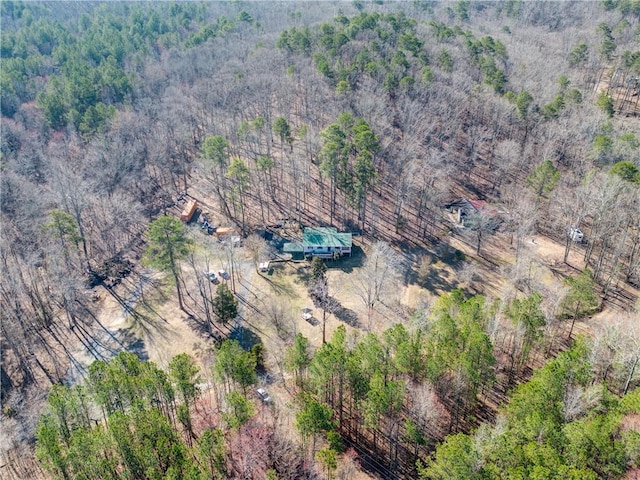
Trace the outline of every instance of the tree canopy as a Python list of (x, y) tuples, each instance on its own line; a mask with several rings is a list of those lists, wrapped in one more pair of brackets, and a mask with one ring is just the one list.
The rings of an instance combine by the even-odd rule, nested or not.
[(626, 435), (618, 436), (625, 415), (639, 410), (640, 406), (638, 389), (620, 400), (614, 397), (601, 385), (592, 385), (584, 343), (579, 341), (572, 350), (562, 353), (537, 372), (530, 381), (517, 387), (503, 411), (503, 420), (495, 426), (482, 427), (475, 435), (458, 434), (447, 438), (436, 450), (435, 454), (419, 472), (422, 479), (485, 478), (579, 478), (583, 479), (618, 478), (629, 465), (637, 465), (640, 459), (632, 446), (637, 442), (639, 433), (627, 431)]
[(227, 323), (237, 317), (238, 313), (238, 301), (225, 283), (220, 283), (216, 289), (216, 294), (213, 300), (213, 311), (221, 323)]
[[(5, 467), (9, 476), (28, 477), (33, 419), (37, 417), (37, 395), (51, 383), (50, 408), (38, 434), (43, 463), (60, 478), (304, 477), (315, 455), (282, 439), (271, 416), (282, 412), (279, 383), (291, 388), (290, 418), (315, 402), (326, 410), (332, 428), (316, 432), (324, 474), (333, 476), (341, 439), (358, 451), (358, 464), (384, 478), (415, 478), (418, 458), (435, 477), (614, 478), (635, 465), (633, 431), (607, 415), (617, 407), (603, 387), (621, 395), (637, 386), (640, 351), (633, 325), (598, 332), (601, 322), (589, 322), (596, 332), (588, 357), (594, 378), (583, 382), (583, 369), (554, 363), (560, 387), (549, 376), (524, 392), (548, 410), (524, 406), (532, 415), (502, 407), (514, 393), (513, 405), (526, 403), (518, 389), (544, 364), (576, 344), (574, 323), (601, 308), (633, 312), (634, 287), (640, 284), (639, 186), (640, 144), (635, 127), (640, 62), (637, 1), (571, 2), (407, 2), (271, 4), (230, 2), (160, 3), (1, 1), (0, 144), (0, 266), (2, 412), (14, 449)], [(311, 269), (277, 262), (268, 247), (295, 233), (295, 225), (328, 225), (354, 234), (353, 258), (314, 262)], [(192, 347), (206, 364), (200, 372), (194, 357), (165, 358), (156, 347), (157, 334)], [(487, 203), (458, 224), (442, 208), (454, 196)], [(322, 339), (296, 335), (311, 328), (293, 312), (310, 303), (322, 311)], [(144, 351), (168, 368), (166, 372), (125, 355), (87, 367), (90, 354), (101, 360), (121, 350)], [(217, 410), (203, 431), (200, 386), (213, 382)], [(241, 321), (265, 341), (252, 346), (224, 342)], [(203, 228), (175, 220), (187, 198), (199, 201)], [(245, 397), (255, 382), (275, 383), (272, 403)], [(242, 255), (251, 248), (256, 263), (275, 260), (266, 275), (253, 275)], [(213, 223), (241, 226), (241, 237), (219, 242)], [(270, 448), (241, 451), (265, 462), (238, 455), (238, 444), (257, 445), (262, 439)], [(338, 463), (344, 477), (355, 463), (350, 450)], [(67, 389), (57, 384), (73, 384), (85, 368), (90, 382)], [(219, 288), (213, 272), (225, 267), (232, 272)], [(472, 433), (446, 440), (439, 455), (434, 449), (448, 433)], [(118, 302), (126, 318), (111, 313), (111, 301)], [(561, 243), (565, 245), (564, 264), (554, 262)]]
[[(47, 470), (57, 478), (71, 479), (90, 478), (120, 479), (123, 474), (134, 478), (149, 477), (179, 477), (188, 471), (196, 473), (199, 469), (189, 461), (190, 453), (186, 443), (175, 429), (172, 418), (176, 413), (174, 390), (166, 374), (151, 362), (143, 362), (131, 353), (122, 352), (109, 362), (95, 362), (90, 366), (88, 386), (67, 387), (55, 386), (48, 397), (48, 412), (41, 417), (36, 434), (36, 449), (38, 457)], [(93, 402), (102, 408), (105, 415), (105, 422), (91, 422), (91, 412)]]
[(544, 194), (548, 194), (554, 189), (560, 178), (560, 173), (550, 160), (546, 159), (535, 167), (531, 173), (527, 178), (527, 182), (531, 187), (538, 198), (542, 197)]
[(180, 308), (184, 310), (180, 278), (180, 272), (179, 261), (185, 258), (189, 252), (193, 242), (187, 235), (183, 225), (178, 219), (167, 216), (162, 216), (153, 221), (149, 227), (149, 245), (145, 253), (145, 259), (149, 265), (172, 274), (177, 292)]

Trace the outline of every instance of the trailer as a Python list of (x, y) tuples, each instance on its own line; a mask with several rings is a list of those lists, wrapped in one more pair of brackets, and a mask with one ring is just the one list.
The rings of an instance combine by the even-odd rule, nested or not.
[(185, 206), (180, 216), (180, 220), (185, 223), (188, 223), (192, 218), (198, 207), (197, 201), (192, 199)]
[(235, 229), (232, 227), (219, 227), (215, 230), (214, 234), (217, 238), (233, 235), (235, 233)]

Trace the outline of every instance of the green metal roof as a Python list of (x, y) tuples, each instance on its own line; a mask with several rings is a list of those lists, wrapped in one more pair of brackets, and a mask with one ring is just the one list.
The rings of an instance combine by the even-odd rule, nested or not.
[(352, 247), (352, 233), (339, 233), (335, 227), (309, 227), (304, 229), (302, 242), (291, 242), (283, 244), (283, 252), (295, 254), (304, 252), (306, 247), (314, 251), (318, 247), (327, 247), (331, 248)]
[(302, 246), (313, 246), (336, 247), (352, 247), (352, 233), (338, 233), (336, 227), (309, 227), (304, 230), (303, 235)]
[(285, 243), (282, 248), (283, 252), (290, 253), (302, 253), (304, 250), (303, 244), (300, 242), (291, 242), (289, 243)]

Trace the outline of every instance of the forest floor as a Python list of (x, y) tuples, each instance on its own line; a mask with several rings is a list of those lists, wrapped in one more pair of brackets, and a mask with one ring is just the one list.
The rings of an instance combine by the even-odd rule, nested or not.
[[(480, 255), (476, 254), (474, 234), (456, 231), (434, 246), (412, 242), (403, 245), (400, 252), (411, 266), (399, 288), (392, 287), (370, 315), (357, 293), (356, 273), (375, 239), (370, 236), (355, 237), (354, 256), (328, 263), (327, 275), (330, 293), (340, 304), (337, 315), (327, 313), (325, 338), (329, 339), (339, 325), (345, 325), (349, 333), (382, 332), (417, 308), (427, 308), (441, 294), (459, 287), (472, 294), (482, 294), (500, 298), (509, 293), (506, 277), (516, 262), (515, 246), (507, 235), (500, 233), (488, 236), (482, 242)], [(120, 301), (102, 288), (96, 298), (100, 328), (96, 329), (91, 350), (78, 343), (71, 350), (77, 361), (70, 371), (68, 382), (75, 383), (83, 377), (89, 364), (96, 359), (109, 359), (123, 349), (132, 351), (166, 369), (172, 357), (183, 352), (190, 354), (201, 366), (203, 382), (211, 382), (211, 367), (215, 341), (194, 319), (178, 308), (173, 284), (139, 266), (115, 289)], [(261, 376), (260, 383), (266, 387), (284, 418), (278, 420), (293, 433), (293, 379), (283, 371), (284, 352), (296, 333), (303, 333), (314, 349), (322, 346), (322, 310), (315, 308), (307, 293), (310, 270), (308, 262), (276, 262), (268, 273), (257, 272), (249, 252), (241, 247), (234, 250), (238, 265), (236, 293), (240, 300), (240, 319), (237, 324), (224, 327), (227, 332), (245, 332), (264, 345), (266, 374)], [(584, 267), (582, 246), (573, 244), (568, 264), (563, 263), (564, 245), (543, 235), (535, 235), (522, 239), (520, 257), (528, 261), (528, 279), (549, 289), (560, 288), (564, 277), (577, 272)], [(218, 225), (233, 225), (223, 216), (214, 214), (217, 210), (210, 186), (204, 181), (189, 190)], [(593, 327), (616, 319), (619, 310), (606, 304), (601, 312), (576, 324), (575, 332), (589, 333)], [(274, 304), (278, 304), (285, 313), (284, 323), (277, 328), (270, 313)], [(211, 270), (230, 269), (219, 252), (212, 256)], [(501, 394), (483, 400), (489, 410), (494, 411), (505, 397)], [(200, 249), (217, 250), (213, 238), (205, 235)], [(284, 217), (285, 213), (272, 205), (268, 214), (269, 221)], [(186, 275), (186, 291), (197, 291), (192, 273)], [(639, 291), (624, 285), (625, 298), (638, 299)], [(302, 319), (302, 308), (311, 308), (312, 317), (309, 321)], [(420, 260), (429, 258), (428, 267), (419, 271)], [(192, 225), (194, 236), (202, 235), (197, 225)], [(452, 260), (457, 249), (465, 257)], [(318, 224), (327, 219), (319, 213)], [(123, 307), (122, 301), (130, 307), (135, 314)], [(359, 478), (372, 478), (361, 473)], [(307, 225), (315, 220), (308, 217)]]
[[(384, 298), (369, 318), (364, 304), (357, 294), (356, 273), (366, 256), (371, 240), (358, 238), (353, 257), (328, 263), (327, 276), (331, 295), (340, 303), (339, 314), (326, 314), (326, 339), (330, 338), (337, 327), (344, 324), (349, 332), (357, 335), (361, 332), (382, 332), (418, 306), (427, 306), (441, 294), (454, 288), (462, 288), (470, 292), (500, 297), (507, 285), (504, 275), (505, 270), (515, 262), (515, 249), (507, 236), (499, 233), (483, 241), (480, 257), (475, 254), (475, 246), (468, 237), (457, 235), (450, 238), (450, 246), (464, 252), (465, 261), (453, 265), (435, 257), (426, 276), (409, 275), (408, 280)], [(293, 379), (282, 371), (284, 351), (296, 333), (302, 333), (316, 349), (322, 345), (322, 310), (315, 308), (308, 295), (306, 286), (310, 276), (309, 264), (305, 262), (274, 262), (269, 272), (259, 274), (245, 249), (237, 248), (241, 272), (236, 294), (243, 299), (240, 304), (241, 322), (237, 325), (256, 335), (264, 345), (266, 374), (261, 377), (261, 385), (267, 388), (280, 412), (293, 412)], [(139, 318), (129, 315), (115, 299), (106, 293), (102, 294), (99, 319), (111, 336), (113, 351), (118, 351), (117, 343), (166, 368), (173, 355), (183, 352), (191, 354), (203, 368), (202, 373), (204, 381), (211, 381), (209, 367), (212, 361), (213, 339), (194, 327), (192, 320), (176, 306), (173, 287), (156, 280), (148, 282), (141, 294), (144, 300), (136, 310), (143, 315)], [(579, 246), (573, 246), (568, 265), (563, 264), (564, 246), (541, 234), (523, 239), (521, 255), (531, 259), (536, 281), (551, 287), (560, 285), (562, 277), (583, 267), (582, 254)], [(615, 319), (616, 311), (606, 307), (603, 311), (576, 325), (575, 332), (589, 332), (589, 326)], [(287, 320), (282, 330), (278, 330), (269, 316), (269, 305), (274, 302), (284, 306)], [(77, 358), (87, 366), (94, 358), (86, 351), (77, 350)], [(280, 421), (293, 433), (293, 417), (287, 413)], [(302, 308), (311, 308), (312, 317), (309, 321), (302, 319)], [(124, 295), (137, 288), (130, 284), (121, 286)], [(488, 407), (493, 411), (499, 404), (487, 397)], [(215, 271), (225, 266), (220, 263), (212, 266)], [(187, 282), (187, 288), (194, 289), (193, 282)], [(145, 275), (139, 275), (137, 281), (142, 282)], [(472, 268), (472, 273), (465, 273), (465, 268)]]
[(622, 72), (615, 71), (608, 68), (604, 68), (594, 89), (597, 94), (604, 92), (608, 94), (614, 101), (614, 107), (617, 113), (625, 116), (627, 121), (634, 119), (638, 120), (640, 116), (640, 101), (637, 84), (633, 85), (634, 79), (631, 78), (625, 79)]
[[(406, 282), (384, 297), (369, 316), (364, 304), (357, 294), (356, 273), (374, 239), (366, 237), (356, 237), (353, 257), (328, 263), (327, 275), (330, 293), (340, 304), (339, 314), (327, 314), (325, 338), (329, 339), (339, 325), (345, 325), (349, 332), (358, 335), (362, 332), (381, 332), (390, 327), (414, 308), (431, 304), (439, 295), (454, 288), (462, 288), (473, 294), (477, 293), (499, 298), (505, 295), (508, 283), (504, 274), (515, 264), (515, 247), (508, 236), (500, 233), (484, 238), (480, 255), (476, 255), (473, 235), (465, 232), (448, 237), (445, 242), (451, 247), (441, 255), (419, 248), (402, 252), (414, 266), (423, 254), (433, 258), (426, 274), (421, 276), (414, 271), (407, 275)], [(266, 273), (258, 273), (246, 250), (237, 248), (241, 273), (237, 288), (240, 304), (241, 330), (251, 332), (264, 344), (266, 375), (261, 377), (261, 385), (266, 387), (281, 412), (293, 412), (293, 379), (282, 370), (285, 351), (295, 333), (302, 333), (316, 349), (322, 345), (322, 310), (314, 308), (306, 290), (311, 271), (307, 262), (278, 262)], [(195, 331), (189, 317), (177, 308), (172, 288), (164, 285), (164, 293), (150, 293), (158, 319), (151, 322), (136, 322), (134, 318), (125, 321), (121, 305), (109, 298), (105, 298), (100, 320), (116, 336), (132, 332), (140, 341), (146, 357), (165, 369), (174, 354), (185, 352), (191, 354), (203, 367), (203, 377), (211, 379), (208, 369), (212, 359), (213, 340), (199, 331)], [(564, 245), (543, 235), (533, 235), (522, 240), (520, 256), (528, 261), (528, 276), (534, 284), (543, 285), (550, 289), (561, 288), (563, 278), (584, 268), (582, 245), (572, 245), (568, 264), (563, 263)], [(592, 327), (616, 318), (616, 310), (605, 305), (603, 311), (576, 324), (574, 332), (589, 333)], [(269, 314), (269, 308), (274, 302), (283, 306), (287, 323), (277, 329)], [(489, 410), (496, 411), (502, 395), (493, 399), (488, 397), (484, 400)], [(448, 258), (452, 248), (464, 253), (464, 261), (453, 262)], [(280, 419), (293, 435), (293, 416), (285, 414), (286, 419)], [(202, 203), (211, 216), (215, 200), (205, 199)], [(302, 308), (311, 308), (312, 317), (309, 321), (302, 319)], [(187, 282), (187, 289), (195, 289), (194, 283)], [(221, 262), (212, 269), (216, 271), (224, 266)], [(638, 292), (632, 290), (631, 295), (637, 298)]]
[[(155, 306), (154, 313), (144, 313), (144, 306), (136, 306), (141, 315), (133, 315), (125, 311), (118, 301), (106, 293), (101, 300), (100, 312), (98, 319), (106, 327), (96, 339), (96, 347), (104, 358), (109, 358), (124, 348), (137, 354), (142, 358), (151, 360), (158, 364), (161, 368), (166, 369), (172, 357), (184, 351), (198, 358), (204, 346), (203, 341), (200, 337), (189, 325), (186, 321), (188, 317), (173, 301), (166, 301)], [(75, 352), (76, 358), (82, 366), (86, 367), (97, 358), (81, 345)], [(69, 381), (74, 383), (77, 367), (71, 370)]]

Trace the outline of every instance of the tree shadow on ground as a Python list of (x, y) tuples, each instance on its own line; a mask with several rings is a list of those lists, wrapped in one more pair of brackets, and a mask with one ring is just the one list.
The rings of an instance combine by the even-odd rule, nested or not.
[(334, 314), (337, 319), (355, 328), (359, 328), (360, 324), (356, 312), (339, 304), (332, 313)]
[(145, 361), (149, 360), (149, 356), (144, 343), (143, 339), (138, 338), (132, 343), (128, 346), (128, 351), (135, 354), (140, 360)]
[(156, 310), (155, 305), (162, 305), (170, 298), (168, 292), (166, 280), (156, 279), (142, 272), (134, 272), (123, 284), (127, 295), (123, 299), (123, 307), (124, 311), (132, 315), (139, 315), (144, 321), (150, 321), (150, 317), (154, 317), (164, 321), (167, 321), (158, 310)]
[[(464, 266), (465, 257), (464, 253), (446, 244), (442, 244), (433, 252), (423, 248), (414, 248), (407, 252), (403, 252), (404, 260), (407, 267), (404, 272), (404, 281), (408, 284), (413, 284), (424, 288), (432, 292), (443, 292), (450, 291), (460, 286), (460, 283), (457, 278), (458, 273)], [(421, 264), (424, 258), (428, 261), (425, 265)]]
[(167, 321), (161, 318), (162, 317), (155, 319), (149, 316), (134, 309), (128, 312), (128, 318), (131, 325), (130, 329), (135, 332), (148, 336), (151, 341), (158, 335), (162, 338), (166, 338), (169, 332), (168, 328), (165, 324)]
[(295, 273), (300, 282), (306, 285), (311, 281), (312, 277), (312, 272), (310, 267), (310, 263), (307, 263), (298, 265), (295, 269)]
[(284, 295), (290, 298), (294, 298), (297, 296), (295, 291), (293, 287), (289, 282), (287, 277), (283, 276), (280, 268), (273, 268), (275, 274), (271, 275), (263, 275), (261, 276), (270, 286), (274, 292), (278, 295)]
[(82, 359), (76, 359), (74, 355), (70, 356), (71, 364), (67, 374), (66, 383), (71, 386), (83, 380), (88, 371), (87, 367), (94, 361), (100, 360), (108, 362), (114, 358), (119, 352), (124, 351), (130, 352), (137, 356), (140, 360), (145, 361), (149, 360), (149, 355), (143, 339), (137, 336), (131, 328), (122, 328), (115, 330), (98, 332), (98, 334), (85, 337), (85, 341), (91, 342), (88, 344), (84, 342), (85, 352), (91, 355), (94, 359), (86, 364)]
[(236, 340), (241, 345), (244, 350), (250, 351), (253, 346), (262, 342), (259, 336), (254, 332), (246, 327), (238, 326), (231, 331), (228, 337), (231, 340)]
[(186, 320), (187, 323), (192, 330), (205, 339), (210, 338), (219, 343), (228, 336), (228, 330), (224, 325), (220, 325), (215, 322), (210, 322), (194, 314), (190, 314)]
[(460, 250), (454, 247), (447, 244), (442, 244), (436, 251), (436, 256), (440, 261), (453, 268), (455, 268), (463, 263), (466, 259), (466, 255)]
[(125, 351), (135, 354), (140, 360), (145, 361), (149, 360), (149, 355), (143, 339), (137, 336), (131, 328), (127, 328), (125, 329), (118, 329), (114, 335), (119, 340), (119, 344), (123, 346)]
[(187, 317), (186, 322), (193, 331), (198, 333), (201, 336), (205, 336), (210, 334), (212, 329), (211, 325), (205, 319), (201, 319), (198, 315), (192, 314)]
[(407, 283), (418, 285), (432, 292), (443, 292), (450, 291), (457, 287), (458, 283), (454, 275), (448, 270), (432, 265), (429, 268), (427, 275), (421, 275), (416, 271), (412, 269), (407, 276)]
[(364, 263), (366, 256), (363, 250), (360, 246), (354, 245), (352, 247), (352, 252), (350, 256), (344, 256), (335, 260), (329, 259), (325, 260), (325, 264), (329, 270), (333, 269), (340, 270), (346, 273), (351, 273), (354, 268), (361, 267)]

